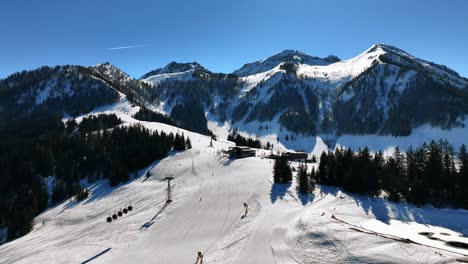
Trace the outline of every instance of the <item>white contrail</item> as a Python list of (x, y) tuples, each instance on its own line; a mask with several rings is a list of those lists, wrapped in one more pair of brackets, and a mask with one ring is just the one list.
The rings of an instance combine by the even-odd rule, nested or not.
[(113, 47), (107, 49), (109, 50), (116, 50), (125, 49), (138, 48), (146, 46), (144, 45), (133, 45), (129, 46), (125, 46)]

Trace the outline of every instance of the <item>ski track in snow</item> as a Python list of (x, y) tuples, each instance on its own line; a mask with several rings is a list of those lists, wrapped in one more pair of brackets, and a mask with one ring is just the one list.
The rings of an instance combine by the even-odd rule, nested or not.
[[(459, 236), (468, 234), (468, 214), (466, 210), (437, 209), (430, 207), (417, 208), (411, 205), (390, 203), (382, 199), (348, 195), (335, 188), (320, 186), (310, 196), (298, 196), (296, 184), (280, 185), (272, 183), (272, 171), (273, 161), (256, 157), (228, 161), (220, 152), (233, 144), (224, 140), (214, 141), (214, 147), (208, 147), (211, 138), (160, 123), (139, 122), (149, 128), (173, 133), (183, 132), (191, 138), (193, 149), (183, 152), (174, 152), (161, 161), (156, 161), (147, 168), (138, 172), (138, 177), (115, 188), (110, 188), (104, 180), (88, 184), (91, 194), (89, 198), (80, 202), (68, 200), (49, 209), (36, 217), (32, 232), (23, 237), (0, 246), (0, 263), (138, 263), (195, 263), (197, 251), (202, 251), (205, 256), (205, 263), (447, 263), (454, 263), (456, 258), (468, 255), (468, 251), (447, 246), (442, 241), (431, 240), (417, 232), (433, 232), (441, 239), (468, 243), (468, 238)], [(136, 110), (123, 98), (119, 105), (101, 108), (94, 112), (115, 112), (127, 125), (138, 122), (130, 117)], [(134, 210), (110, 223), (106, 222), (106, 216), (132, 203)], [(167, 183), (162, 179), (171, 175), (176, 178), (171, 182), (174, 202), (165, 206)], [(407, 238), (424, 245), (401, 242), (371, 233), (377, 232), (390, 237)], [(242, 219), (244, 201), (250, 205), (248, 215)], [(350, 228), (354, 226), (362, 228), (369, 232), (360, 232)], [(331, 218), (332, 214), (349, 224)], [(144, 176), (148, 170), (152, 173), (148, 179)]]

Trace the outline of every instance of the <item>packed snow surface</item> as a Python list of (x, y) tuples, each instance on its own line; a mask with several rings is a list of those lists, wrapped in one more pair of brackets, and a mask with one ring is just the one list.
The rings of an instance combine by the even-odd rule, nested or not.
[[(446, 241), (468, 242), (468, 211), (427, 207), (418, 208), (404, 203), (392, 203), (380, 198), (371, 198), (344, 193), (339, 189), (319, 185), (313, 194), (307, 196), (299, 195), (295, 183), (284, 185), (273, 184), (272, 174), (273, 160), (261, 158), (266, 153), (259, 149), (256, 157), (234, 160), (229, 159), (221, 152), (234, 144), (223, 140), (214, 141), (214, 146), (209, 147), (211, 138), (159, 123), (139, 122), (149, 128), (173, 133), (182, 132), (191, 139), (193, 148), (183, 152), (173, 152), (167, 157), (138, 172), (138, 177), (111, 189), (105, 180), (86, 184), (91, 192), (90, 197), (80, 202), (70, 199), (49, 209), (36, 217), (32, 231), (23, 237), (0, 246), (0, 263), (195, 263), (197, 251), (203, 251), (205, 263), (455, 263), (457, 259), (466, 257), (468, 250), (449, 246)], [(111, 111), (119, 115), (126, 125), (137, 122), (130, 115), (136, 111), (124, 99), (119, 105), (97, 109), (101, 112)], [(106, 222), (107, 216), (131, 204), (134, 209), (111, 223)], [(166, 204), (167, 184), (164, 178), (168, 176), (175, 177), (171, 182), (173, 203)], [(244, 217), (243, 202), (249, 205), (248, 215)]]

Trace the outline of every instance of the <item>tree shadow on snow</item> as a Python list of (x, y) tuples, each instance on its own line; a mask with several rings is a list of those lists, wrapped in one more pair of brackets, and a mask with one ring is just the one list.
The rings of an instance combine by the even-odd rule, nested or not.
[(430, 206), (418, 206), (404, 202), (392, 202), (380, 197), (371, 197), (353, 194), (346, 194), (353, 199), (358, 206), (362, 208), (367, 215), (371, 214), (378, 220), (389, 225), (391, 220), (396, 220), (409, 223), (414, 222), (425, 225), (437, 226), (446, 228), (464, 234), (468, 234), (468, 210), (460, 209), (437, 208)]
[(321, 193), (331, 195), (335, 197), (338, 196), (339, 192), (341, 191), (340, 189), (336, 187), (328, 186), (320, 184), (318, 184), (317, 183), (316, 188), (319, 187)]
[[(112, 192), (123, 187), (128, 184), (141, 178), (142, 183), (149, 179), (145, 176), (148, 171), (153, 170), (163, 159), (155, 161), (145, 168), (137, 171), (137, 175), (134, 179), (134, 173), (129, 173), (130, 180), (113, 187), (109, 185), (108, 180), (106, 179), (100, 180), (94, 183), (87, 187), (89, 192), (90, 192), (90, 196), (85, 200), (84, 205), (101, 199), (105, 197)], [(175, 155), (176, 153), (171, 152), (166, 158)]]
[(275, 203), (276, 201), (276, 200), (280, 199), (282, 200), (288, 191), (288, 190), (291, 185), (291, 183), (283, 184), (273, 183), (272, 186), (270, 194), (270, 198), (272, 203)]
[(388, 207), (387, 209), (386, 203), (380, 202), (375, 202), (375, 198), (353, 194), (352, 197), (358, 206), (362, 208), (366, 214), (367, 215), (369, 215), (369, 213), (372, 213), (376, 219), (384, 223), (389, 224), (390, 224), (391, 216), (390, 218)]
[[(80, 203), (80, 201), (74, 200), (69, 200), (64, 206), (62, 209), (57, 215), (61, 215), (60, 214), (68, 209), (75, 207), (76, 205)], [(56, 204), (57, 205), (61, 204), (60, 203)], [(71, 198), (74, 199), (76, 198)]]
[(312, 203), (315, 199), (315, 195), (314, 193), (306, 194), (301, 194), (300, 191), (299, 187), (297, 185), (296, 189), (296, 193), (300, 201), (303, 206), (307, 205), (308, 203)]

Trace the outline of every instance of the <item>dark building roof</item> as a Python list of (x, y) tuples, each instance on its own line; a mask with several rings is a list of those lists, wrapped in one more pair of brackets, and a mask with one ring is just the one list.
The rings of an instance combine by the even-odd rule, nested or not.
[(287, 152), (282, 155), (290, 159), (307, 159), (308, 155), (308, 153), (304, 152)]

